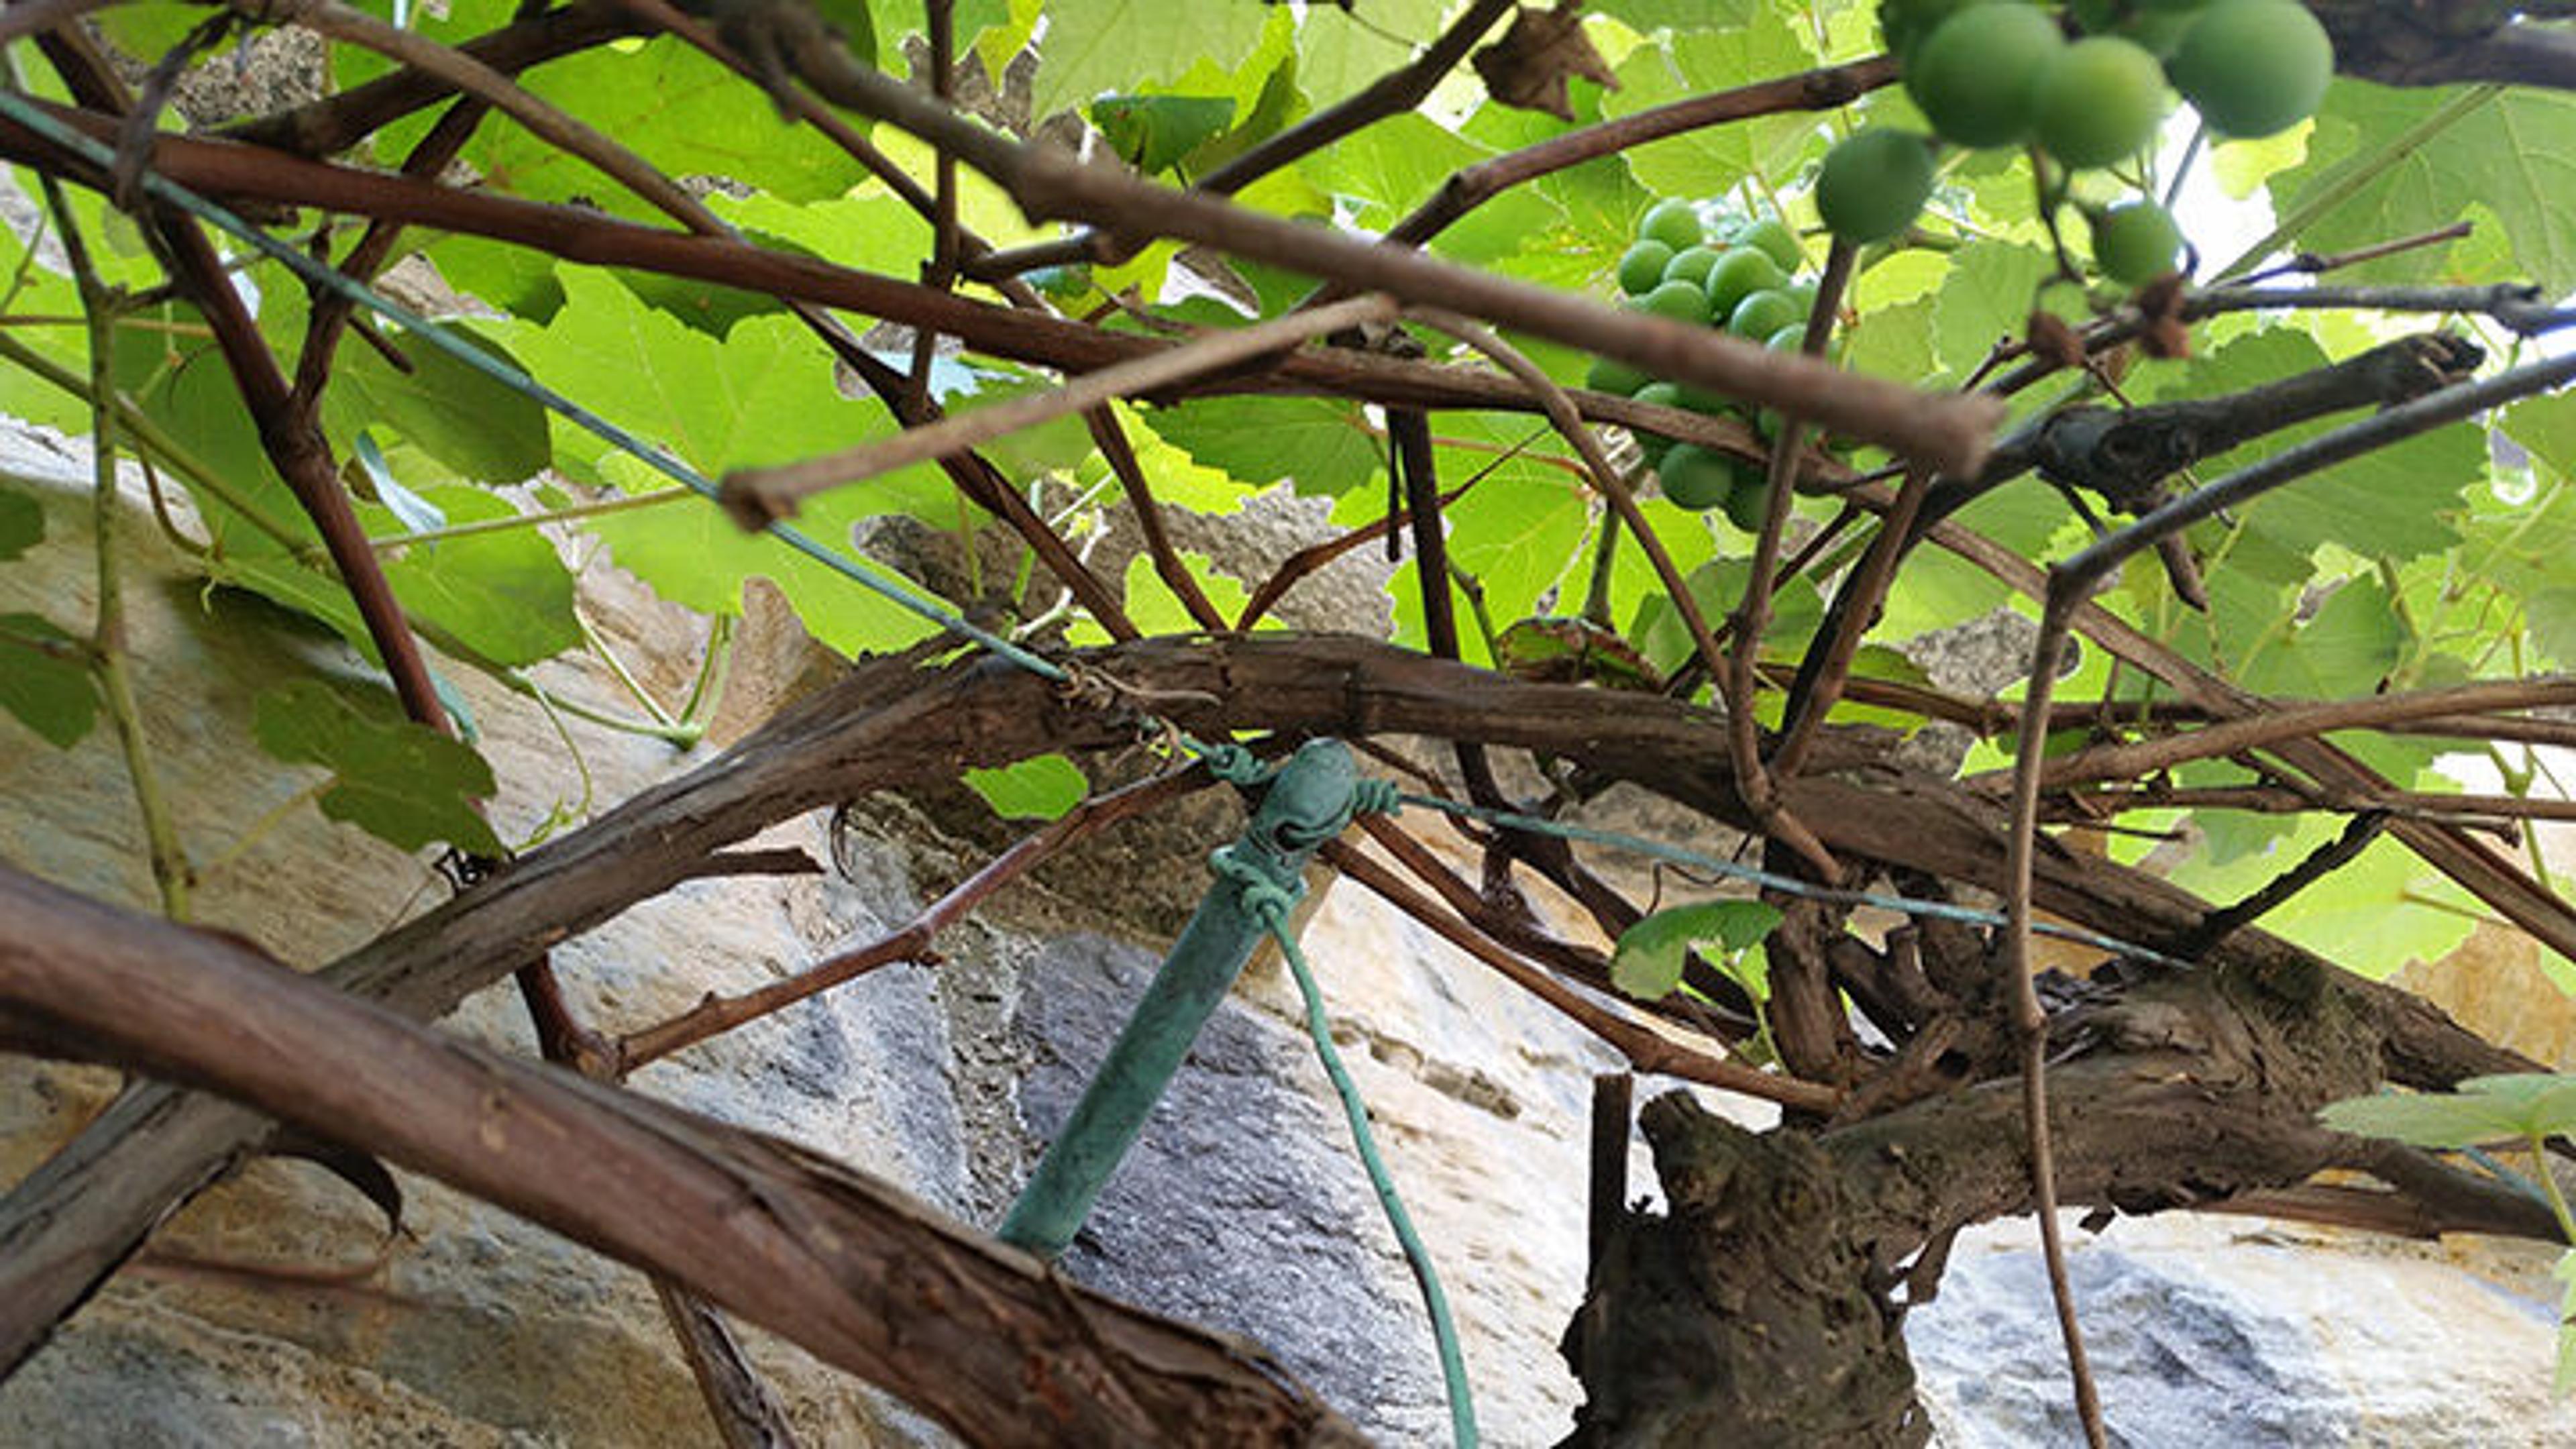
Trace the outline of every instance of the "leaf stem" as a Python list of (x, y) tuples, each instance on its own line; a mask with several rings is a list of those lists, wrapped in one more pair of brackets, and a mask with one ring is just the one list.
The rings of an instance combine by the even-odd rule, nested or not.
[(119, 496), (117, 473), (118, 442), (113, 359), (119, 298), (101, 283), (58, 181), (40, 173), (40, 185), (80, 293), (87, 322), (90, 374), (86, 391), (92, 405), (93, 523), (96, 602), (90, 662), (118, 739), (142, 823), (149, 862), (164, 916), (176, 921), (188, 920), (193, 870), (159, 779), (132, 679), (115, 525)]
[(2534, 1175), (2545, 1195), (2562, 1233), (2571, 1244), (2576, 1244), (2576, 1219), (2550, 1165), (2544, 1133), (2532, 1132), (2526, 1140), (2534, 1162)]

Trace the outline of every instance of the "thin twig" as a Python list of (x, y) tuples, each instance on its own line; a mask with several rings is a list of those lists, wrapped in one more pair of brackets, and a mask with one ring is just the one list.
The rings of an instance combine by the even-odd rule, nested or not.
[(2043, 789), (2057, 790), (2084, 783), (2129, 779), (2166, 770), (2192, 760), (2222, 757), (2284, 741), (2349, 729), (2365, 729), (2492, 710), (2537, 708), (2576, 704), (2576, 676), (2561, 676), (2497, 681), (2269, 709), (2262, 714), (2211, 724), (2197, 730), (2134, 742), (2097, 746), (2048, 762), (2042, 777)]
[(727, 998), (711, 994), (679, 1016), (617, 1037), (611, 1050), (619, 1079), (650, 1063), (893, 963), (937, 960), (932, 943), (939, 932), (970, 913), (1000, 889), (1067, 846), (1108, 825), (1164, 805), (1208, 784), (1206, 771), (1193, 767), (1159, 775), (1084, 802), (1036, 833), (1022, 839), (923, 910), (902, 927), (853, 950), (844, 951), (769, 986)]
[(1052, 391), (1023, 394), (830, 455), (777, 466), (735, 470), (722, 479), (722, 502), (738, 522), (753, 529), (794, 513), (799, 501), (827, 489), (861, 481), (916, 462), (962, 454), (985, 442), (1064, 416), (1102, 406), (1113, 399), (1147, 395), (1323, 334), (1395, 316), (1395, 304), (1382, 296), (1367, 296), (1314, 312), (1293, 314), (1238, 329), (1205, 334), (1184, 344), (1085, 374)]

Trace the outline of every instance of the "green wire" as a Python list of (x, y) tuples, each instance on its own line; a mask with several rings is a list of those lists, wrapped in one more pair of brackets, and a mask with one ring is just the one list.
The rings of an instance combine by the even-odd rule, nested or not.
[(1455, 1323), (1431, 1257), (1414, 1226), (1374, 1142), (1365, 1102), (1333, 1043), (1320, 990), (1294, 936), (1288, 931), (1284, 906), (1266, 902), (1256, 908), (1266, 919), (1303, 997), (1307, 1030), (1347, 1117), (1357, 1153), (1419, 1287), (1437, 1347), (1451, 1420), (1453, 1441), (1458, 1449), (1472, 1449), (1479, 1443), (1472, 1398)]
[[(1739, 864), (1680, 846), (1409, 792), (1399, 795), (1400, 803), (1428, 808), (1498, 826), (1629, 851), (1796, 896), (1847, 905), (1874, 907), (1912, 916), (1938, 918), (1985, 926), (2005, 926), (2009, 921), (2002, 913), (1949, 903), (1831, 887)], [(2166, 966), (2187, 969), (2195, 964), (2115, 936), (2051, 922), (2033, 922), (2033, 931)]]

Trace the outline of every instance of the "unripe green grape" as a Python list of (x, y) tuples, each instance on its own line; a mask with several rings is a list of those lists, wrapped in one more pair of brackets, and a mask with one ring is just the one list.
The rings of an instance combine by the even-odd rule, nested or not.
[(2090, 218), (2094, 256), (2104, 275), (2128, 287), (2140, 287), (2173, 269), (2184, 242), (2180, 228), (2169, 212), (2156, 202), (2140, 200), (2124, 204)]
[[(1802, 322), (1784, 327), (1771, 334), (1764, 343), (1767, 350), (1786, 353), (1803, 352), (1807, 333), (1806, 325)], [(1778, 409), (1765, 407), (1756, 414), (1755, 421), (1758, 434), (1767, 441), (1776, 437), (1785, 418)]]
[(1663, 278), (1664, 270), (1676, 253), (1663, 242), (1650, 239), (1636, 242), (1621, 257), (1616, 271), (1622, 291), (1633, 296), (1652, 290)]
[(1722, 509), (1729, 522), (1744, 532), (1758, 534), (1765, 522), (1769, 507), (1770, 489), (1766, 472), (1748, 464), (1739, 466), (1736, 486), (1724, 501)]
[(2117, 36), (2095, 36), (2065, 47), (2041, 78), (2035, 97), (2033, 132), (2040, 145), (2064, 165), (2076, 169), (2109, 165), (2131, 156), (2152, 141), (2168, 108), (2163, 68), (2150, 53), (2133, 42)]
[(1785, 328), (1804, 320), (1795, 299), (1783, 290), (1769, 289), (1751, 294), (1739, 302), (1726, 324), (1730, 332), (1749, 341), (1761, 341), (1771, 337)]
[(1708, 320), (1706, 294), (1701, 287), (1685, 281), (1665, 281), (1630, 304), (1636, 308), (1686, 323), (1700, 323)]
[(1713, 319), (1725, 319), (1744, 297), (1758, 291), (1785, 285), (1788, 278), (1769, 253), (1758, 247), (1738, 246), (1722, 254), (1707, 278), (1708, 315)]
[(1674, 254), (1667, 265), (1661, 280), (1665, 282), (1681, 281), (1705, 289), (1706, 279), (1720, 259), (1720, 252), (1705, 246), (1696, 246)]
[(1639, 225), (1639, 238), (1659, 241), (1676, 253), (1701, 244), (1704, 239), (1700, 221), (1693, 204), (1679, 198), (1668, 198), (1657, 203), (1646, 212)]
[(2032, 5), (1989, 4), (1965, 10), (1948, 19), (1924, 41), (1905, 69), (1905, 87), (1942, 138), (1967, 147), (1995, 147), (2019, 143), (2030, 129), (2039, 82), (2067, 45), (2054, 17)]
[[(1655, 381), (1633, 394), (1636, 402), (1676, 408), (1684, 407), (1681, 387), (1667, 381)], [(1631, 429), (1650, 467), (1659, 465), (1674, 445), (1673, 439), (1649, 430)]]
[(1765, 218), (1749, 224), (1736, 234), (1732, 241), (1733, 246), (1758, 248), (1767, 254), (1785, 274), (1793, 274), (1807, 263), (1804, 248), (1793, 231), (1776, 218)]
[(2214, 132), (2235, 138), (2259, 138), (2283, 131), (2314, 114), (2334, 71), (2333, 41), (2313, 13), (2293, 0), (2216, 0), (2193, 20), (2169, 66), (2174, 85), (2192, 102)]
[(1933, 188), (1931, 152), (1921, 137), (1890, 129), (1865, 129), (1837, 143), (1824, 159), (1816, 189), (1816, 201), (1823, 220), (1836, 237), (1856, 246), (1893, 238), (1910, 226)]
[(1991, 0), (1881, 0), (1878, 16), (1887, 49), (1910, 63), (1919, 46), (1951, 16), (1963, 10), (1987, 4)]
[(1596, 357), (1588, 368), (1585, 385), (1592, 390), (1624, 396), (1631, 396), (1654, 380), (1648, 373), (1613, 358)]
[(1679, 507), (1702, 512), (1722, 506), (1734, 490), (1737, 476), (1727, 457), (1694, 443), (1680, 443), (1670, 448), (1657, 468), (1665, 497)]

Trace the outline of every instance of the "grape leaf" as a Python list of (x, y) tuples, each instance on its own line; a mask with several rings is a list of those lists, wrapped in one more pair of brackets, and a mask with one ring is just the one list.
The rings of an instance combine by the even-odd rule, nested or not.
[(75, 637), (35, 613), (0, 613), (0, 707), (57, 748), (68, 748), (86, 736), (95, 724), (98, 702), (90, 671)]
[(2337, 1130), (2431, 1148), (2461, 1148), (2504, 1139), (2522, 1139), (2576, 1132), (2576, 1076), (2531, 1073), (2470, 1077), (2451, 1093), (2381, 1094), (2332, 1102), (2318, 1112), (2320, 1120)]
[(1732, 954), (1762, 942), (1782, 918), (1780, 911), (1760, 901), (1725, 900), (1696, 903), (1657, 911), (1628, 928), (1618, 939), (1611, 966), (1612, 983), (1631, 997), (1656, 1001), (1679, 987), (1691, 948), (1709, 942)]
[[(1153, 4), (1143, 0), (1054, 0), (1049, 8), (1032, 95), (1031, 116), (1042, 119), (1107, 92), (1131, 92), (1175, 79), (1203, 57), (1230, 66), (1259, 46), (1269, 7), (1239, 3)], [(1139, 45), (1139, 36), (1152, 36), (1151, 44)]]
[(317, 801), (324, 816), (354, 825), (407, 851), (443, 841), (475, 854), (499, 855), (503, 847), (472, 803), (494, 792), (491, 768), (472, 747), (394, 713), (390, 704), (362, 706), (349, 694), (313, 679), (293, 680), (263, 692), (255, 703), (253, 734), (263, 749), (278, 760), (323, 765), (333, 777)]
[(1184, 95), (1106, 95), (1090, 105), (1090, 118), (1116, 153), (1143, 172), (1153, 174), (1166, 170), (1232, 124), (1236, 107), (1232, 97)]
[(1060, 754), (1040, 754), (1001, 768), (969, 768), (961, 777), (1000, 818), (1016, 820), (1055, 820), (1081, 802), (1090, 789), (1086, 776), (1071, 760)]
[[(1613, 69), (1621, 86), (1601, 99), (1603, 114), (1613, 119), (1764, 77), (1804, 70), (1815, 63), (1805, 41), (1776, 9), (1767, 7), (1736, 24), (1693, 24), (1678, 28), (1667, 40), (1639, 47)], [(1732, 191), (1752, 172), (1807, 144), (1814, 130), (1812, 117), (1773, 115), (1669, 137), (1630, 148), (1624, 155), (1637, 181), (1653, 192), (1671, 196), (1712, 197)]]
[[(2555, 296), (2576, 284), (2576, 156), (2557, 139), (2576, 132), (2576, 97), (2553, 91), (2520, 88), (2491, 95), (2469, 113), (2393, 158), (2292, 240), (2301, 248), (2332, 253), (2447, 226), (2475, 203), (2493, 213), (2521, 270)], [(2455, 89), (2399, 89), (2338, 79), (2328, 90), (2304, 164), (2273, 176), (2269, 186), (2276, 213), (2286, 216), (2335, 183), (2353, 164), (2370, 162), (2459, 96)], [(2458, 250), (2454, 246), (2409, 248), (2340, 273), (2352, 281), (2419, 282), (2448, 278)]]
[(1359, 405), (1342, 399), (1243, 397), (1198, 400), (1177, 407), (1157, 409), (1143, 415), (1154, 432), (1201, 464), (1249, 482), (1266, 483), (1293, 478), (1300, 493), (1340, 495), (1382, 476), (1382, 445), (1368, 432)]
[[(532, 526), (416, 543), (384, 553), (384, 572), (407, 611), (440, 627), (454, 644), (497, 666), (519, 666), (549, 658), (582, 642), (574, 608), (574, 579), (551, 543)], [(481, 489), (451, 485), (423, 490), (424, 499), (456, 525), (518, 516), (507, 501)]]

